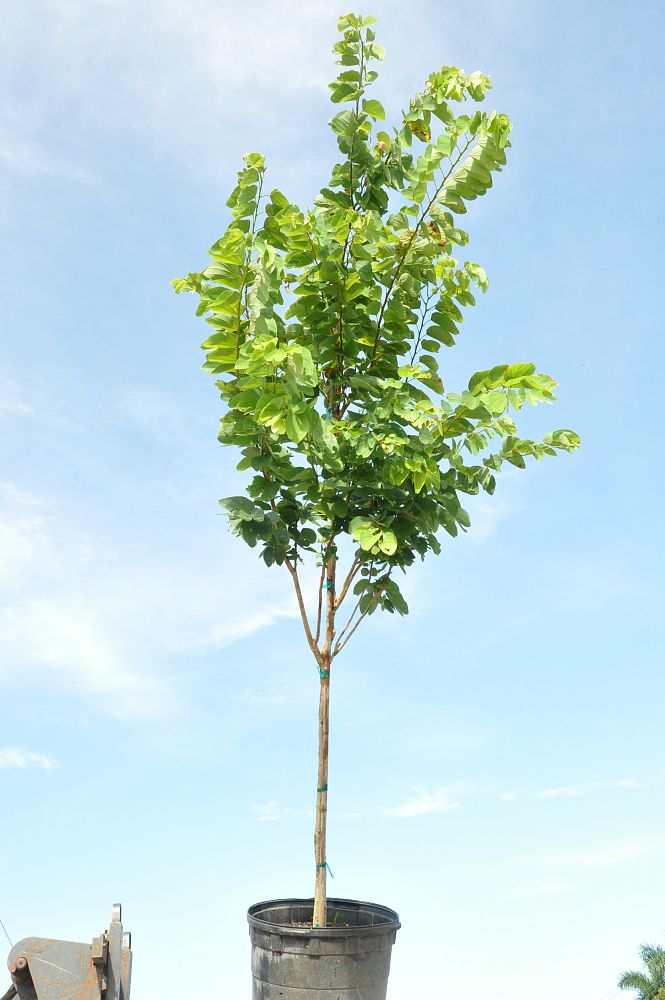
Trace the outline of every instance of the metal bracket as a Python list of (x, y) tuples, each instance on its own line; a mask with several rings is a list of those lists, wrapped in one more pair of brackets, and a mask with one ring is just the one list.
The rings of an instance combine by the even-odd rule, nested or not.
[(31, 937), (18, 942), (11, 950), (7, 964), (19, 1000), (129, 1000), (132, 962), (131, 935), (122, 929), (120, 904), (114, 904), (110, 928), (87, 944)]

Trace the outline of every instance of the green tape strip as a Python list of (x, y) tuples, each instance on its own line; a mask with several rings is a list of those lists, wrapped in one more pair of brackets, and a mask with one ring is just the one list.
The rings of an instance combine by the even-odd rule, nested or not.
[(328, 790), (328, 784), (326, 783), (322, 786), (317, 788), (317, 793), (321, 793), (329, 791)]
[(330, 676), (330, 670), (323, 670), (319, 669), (320, 677), (323, 678), (329, 678)]
[(332, 879), (333, 877), (334, 879), (334, 875), (331, 870), (326, 860), (326, 862), (319, 864), (317, 864), (317, 870), (322, 868), (326, 868)]

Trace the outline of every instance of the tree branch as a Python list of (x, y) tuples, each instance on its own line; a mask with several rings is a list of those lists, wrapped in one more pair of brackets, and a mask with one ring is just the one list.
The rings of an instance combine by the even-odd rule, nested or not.
[(350, 586), (362, 565), (359, 559), (358, 553), (356, 553), (349, 572), (339, 593), (336, 599), (335, 607), (336, 611), (340, 606), (345, 598)]
[(339, 645), (342, 639), (352, 623), (356, 613), (359, 608), (359, 599), (355, 605), (352, 612), (344, 626), (339, 634), (338, 640), (336, 646), (336, 650)]
[(377, 320), (377, 327), (368, 369), (373, 365), (378, 346), (384, 315), (394, 287), (407, 259), (410, 250), (415, 240), (421, 225), (442, 189), (445, 183), (453, 173), (456, 167), (474, 140), (474, 136), (470, 136), (468, 141), (437, 188), (416, 223), (412, 234), (407, 244), (403, 254), (393, 274), (387, 289)]
[(317, 643), (312, 634), (306, 612), (301, 588), (297, 570), (288, 558), (285, 558), (285, 564), (292, 578), (298, 602), (301, 617), (309, 646), (318, 663), (322, 663), (322, 655)]
[[(417, 330), (417, 334), (410, 362), (411, 365), (414, 365), (417, 353), (419, 348), (424, 326), (427, 318), (427, 314), (429, 310), (429, 304), (435, 293), (434, 291), (426, 296), (426, 301), (422, 310), (420, 323)], [(425, 287), (429, 288), (429, 284)]]
[(320, 637), (322, 618), (323, 590), (326, 568), (325, 557), (322, 564), (321, 574), (318, 591), (318, 600), (317, 621), (315, 637), (315, 642), (318, 643)]
[[(387, 578), (377, 590), (367, 608), (358, 619), (349, 633), (342, 641), (343, 631), (340, 636), (332, 654), (332, 658), (336, 657), (348, 642), (360, 624), (367, 615), (371, 613), (375, 606), (388, 581)], [(350, 623), (356, 609), (355, 609), (345, 628), (346, 629)]]
[[(298, 602), (299, 609), (303, 625), (308, 643), (317, 662), (320, 666), (322, 658), (320, 650), (318, 646), (318, 631), (316, 639), (313, 637), (306, 611), (296, 566), (285, 556), (285, 564), (292, 578)], [(270, 505), (273, 513), (277, 514), (277, 510), (274, 499), (270, 499)], [(267, 471), (263, 468), (262, 473), (264, 479), (269, 482), (271, 481)]]

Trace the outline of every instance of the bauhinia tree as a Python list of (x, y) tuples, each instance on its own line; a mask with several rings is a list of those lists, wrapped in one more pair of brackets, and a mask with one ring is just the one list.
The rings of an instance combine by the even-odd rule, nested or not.
[[(340, 37), (334, 48), (341, 71), (329, 89), (338, 109), (330, 121), (342, 157), (310, 209), (302, 210), (276, 188), (266, 193), (264, 156), (249, 152), (228, 203), (232, 221), (210, 250), (211, 264), (173, 283), (177, 292), (190, 291), (200, 297), (197, 311), (212, 328), (202, 347), (225, 406), (218, 440), (242, 450), (238, 469), (250, 473), (244, 494), (220, 500), (236, 533), (259, 552), (267, 566), (284, 566), (292, 581), (307, 641), (320, 675), (318, 775), (315, 828), (315, 926), (326, 926), (326, 826), (328, 791), (329, 699), (332, 665), (364, 619), (379, 609), (403, 615), (409, 612), (397, 579), (417, 558), (440, 552), (439, 529), (453, 536), (470, 525), (460, 495), (495, 492), (495, 475), (505, 461), (523, 469), (526, 460), (576, 449), (580, 440), (571, 430), (557, 430), (536, 441), (519, 437), (512, 415), (527, 403), (553, 402), (556, 382), (529, 363), (499, 364), (473, 375), (462, 393), (445, 392), (440, 372), (440, 350), (456, 345), (463, 308), (474, 305), (474, 290), (486, 291), (488, 279), (481, 265), (462, 259), (469, 235), (457, 224), (468, 203), (487, 193), (505, 162), (511, 127), (507, 115), (475, 109), (491, 87), (487, 76), (445, 66), (431, 74), (394, 127), (383, 131), (384, 109), (378, 100), (367, 95), (384, 52), (374, 38), (374, 18), (350, 15), (339, 18)], [(309, 559), (321, 567), (315, 592), (307, 594), (301, 571)]]

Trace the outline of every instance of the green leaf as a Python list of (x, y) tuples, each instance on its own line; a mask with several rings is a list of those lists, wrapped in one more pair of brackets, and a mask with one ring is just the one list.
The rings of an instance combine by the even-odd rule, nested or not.
[(286, 416), (286, 431), (292, 441), (299, 443), (305, 438), (309, 431), (309, 422), (307, 416), (290, 409)]
[(216, 261), (223, 263), (234, 265), (241, 265), (244, 261), (246, 243), (245, 236), (238, 229), (232, 228), (227, 231), (210, 249), (210, 256)]
[(363, 100), (362, 105), (363, 111), (375, 120), (385, 120), (386, 114), (383, 106), (377, 99), (369, 99)]
[(306, 528), (300, 532), (299, 543), (302, 546), (312, 546), (317, 540), (317, 533), (314, 529)]
[(529, 363), (520, 363), (507, 366), (503, 374), (506, 381), (527, 377), (535, 373), (536, 369), (534, 364)]
[(397, 539), (395, 535), (392, 531), (384, 531), (381, 535), (379, 543), (379, 547), (381, 551), (390, 556), (396, 552), (397, 548)]
[(492, 390), (481, 397), (482, 401), (489, 409), (493, 416), (499, 416), (507, 409), (507, 398), (505, 393), (500, 390)]
[(257, 152), (251, 152), (243, 155), (243, 159), (249, 166), (261, 171), (265, 168), (265, 157)]
[(571, 430), (567, 429), (561, 429), (545, 435), (543, 440), (546, 444), (550, 444), (555, 448), (570, 451), (577, 449), (580, 445), (580, 438), (578, 434)]

